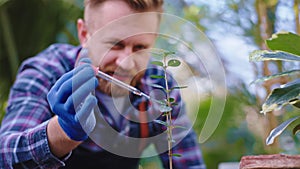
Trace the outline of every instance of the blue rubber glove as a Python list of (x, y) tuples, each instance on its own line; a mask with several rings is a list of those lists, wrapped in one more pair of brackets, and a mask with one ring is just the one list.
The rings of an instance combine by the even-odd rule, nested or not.
[(93, 111), (93, 108), (97, 105), (97, 101), (96, 97), (91, 94), (95, 89), (98, 85), (98, 81), (96, 77), (95, 78), (95, 73), (90, 63), (90, 59), (85, 58), (80, 61), (79, 66), (75, 68), (71, 71), (63, 75), (54, 85), (49, 92), (47, 96), (48, 102), (52, 111), (58, 116), (58, 121), (60, 125), (66, 134), (72, 139), (76, 141), (82, 141), (88, 138), (89, 133), (92, 131), (95, 126), (96, 122)]

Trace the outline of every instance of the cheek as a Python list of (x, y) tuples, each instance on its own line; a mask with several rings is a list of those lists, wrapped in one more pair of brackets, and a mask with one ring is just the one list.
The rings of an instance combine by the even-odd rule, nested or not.
[(98, 43), (97, 45), (94, 44), (90, 44), (88, 48), (89, 52), (89, 56), (91, 59), (94, 66), (99, 66), (104, 65), (111, 61), (113, 58), (113, 54), (111, 54), (105, 45), (101, 44)]
[(92, 60), (94, 65), (99, 66), (101, 68), (106, 67), (108, 65), (112, 65), (112, 63), (114, 60), (114, 58), (112, 54), (111, 56), (108, 52), (108, 54), (97, 57), (96, 57)]
[(150, 59), (150, 56), (141, 56), (135, 59), (136, 64), (136, 68), (140, 71), (144, 70), (146, 69)]

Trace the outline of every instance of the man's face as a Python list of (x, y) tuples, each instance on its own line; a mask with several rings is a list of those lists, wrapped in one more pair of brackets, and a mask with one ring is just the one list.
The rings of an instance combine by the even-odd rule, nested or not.
[[(89, 49), (89, 54), (94, 66), (98, 67), (102, 71), (128, 84), (135, 85), (141, 78), (149, 60), (150, 56), (147, 50), (154, 46), (156, 36), (156, 32), (158, 28), (159, 20), (157, 13), (136, 13), (129, 8), (125, 2), (121, 1), (107, 1), (96, 7), (86, 9), (86, 20), (84, 23), (87, 31), (85, 35), (85, 41), (81, 41), (81, 44)], [(99, 88), (102, 92), (110, 95), (119, 96), (129, 93), (113, 85), (102, 79), (99, 79)]]

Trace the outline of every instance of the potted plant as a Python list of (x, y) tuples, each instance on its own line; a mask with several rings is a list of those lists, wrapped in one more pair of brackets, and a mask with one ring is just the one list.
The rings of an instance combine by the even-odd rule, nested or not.
[[(298, 75), (300, 74), (300, 68), (289, 70), (261, 78), (256, 80), (255, 82), (260, 82), (282, 77), (287, 76), (291, 76), (290, 80), (286, 83), (274, 89), (270, 93), (262, 106), (261, 113), (265, 114), (272, 111), (281, 109), (287, 105), (292, 105), (300, 109), (300, 79)], [(271, 39), (266, 40), (266, 45), (269, 47), (270, 51), (264, 50), (256, 50), (250, 54), (250, 61), (277, 61), (296, 62), (300, 62), (300, 36), (289, 32), (280, 32), (273, 35)], [(272, 155), (246, 156), (242, 157), (240, 164), (240, 169), (265, 168), (300, 168), (300, 155), (294, 155), (274, 154)], [(291, 118), (285, 121), (271, 131), (269, 135), (266, 140), (267, 145), (273, 144), (275, 138), (281, 134), (287, 127), (300, 118), (300, 113), (299, 115)], [(300, 123), (294, 126), (293, 133), (296, 134), (300, 129)]]

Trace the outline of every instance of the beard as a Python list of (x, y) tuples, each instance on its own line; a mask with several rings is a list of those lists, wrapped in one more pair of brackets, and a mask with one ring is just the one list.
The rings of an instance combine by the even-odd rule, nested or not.
[[(101, 92), (112, 97), (118, 97), (127, 96), (131, 93), (128, 90), (123, 88), (108, 81), (98, 77), (99, 85), (97, 89)], [(139, 86), (137, 85), (141, 83), (141, 80), (143, 77), (145, 73), (145, 71), (141, 71), (138, 73), (130, 79), (130, 77), (128, 80), (124, 81), (123, 82), (130, 85), (134, 87)]]

